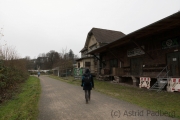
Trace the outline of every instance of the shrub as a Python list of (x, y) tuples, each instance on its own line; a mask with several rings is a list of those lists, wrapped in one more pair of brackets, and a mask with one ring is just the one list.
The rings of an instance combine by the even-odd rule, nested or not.
[(4, 101), (6, 99), (7, 99), (11, 98), (12, 94), (12, 90), (13, 92), (16, 88), (17, 90), (18, 85), (26, 80), (27, 80), (27, 79), (29, 75), (27, 71), (26, 64), (26, 60), (10, 60), (6, 61), (0, 61), (0, 103)]

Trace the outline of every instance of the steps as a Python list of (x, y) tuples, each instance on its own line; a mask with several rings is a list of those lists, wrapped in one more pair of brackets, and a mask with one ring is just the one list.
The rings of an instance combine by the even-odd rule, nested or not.
[[(167, 66), (157, 75), (157, 79), (156, 83), (148, 90), (156, 90), (158, 92), (162, 90), (162, 89), (167, 85), (168, 81), (172, 78), (168, 77), (168, 74), (170, 70), (168, 70), (168, 66)], [(164, 75), (163, 73), (164, 71), (165, 73)], [(163, 74), (163, 76), (161, 75)]]
[(148, 90), (156, 90), (157, 92), (161, 91), (167, 84), (169, 79), (170, 81), (170, 78), (157, 78), (157, 79), (156, 83)]

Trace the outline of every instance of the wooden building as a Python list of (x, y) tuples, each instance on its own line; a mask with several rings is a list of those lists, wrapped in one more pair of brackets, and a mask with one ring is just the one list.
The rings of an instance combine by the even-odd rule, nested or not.
[(139, 84), (139, 78), (144, 76), (145, 77), (149, 77), (152, 79), (157, 79), (157, 77), (180, 77), (180, 12), (176, 13), (158, 21), (135, 31), (108, 44), (99, 48), (89, 52), (88, 54), (94, 55), (94, 56), (98, 55), (100, 62), (100, 67), (101, 71), (99, 71), (99, 75), (105, 74), (103, 75), (119, 76), (121, 81), (129, 81), (130, 84), (137, 85)]
[(87, 53), (100, 47), (107, 44), (120, 38), (124, 36), (125, 36), (125, 34), (119, 31), (115, 31), (111, 30), (96, 28), (92, 28), (88, 33), (85, 43), (84, 47), (83, 48), (80, 52), (81, 52), (81, 58), (80, 58), (76, 60), (77, 62), (77, 67), (80, 68), (89, 68), (92, 74), (96, 75), (99, 69), (98, 70), (99, 66), (99, 63), (95, 57), (94, 59), (94, 56), (87, 54)]

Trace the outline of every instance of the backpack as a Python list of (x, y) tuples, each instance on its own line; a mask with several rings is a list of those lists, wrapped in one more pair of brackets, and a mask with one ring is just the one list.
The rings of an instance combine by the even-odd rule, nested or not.
[(84, 81), (85, 85), (89, 85), (91, 82), (91, 75), (85, 75), (84, 77)]

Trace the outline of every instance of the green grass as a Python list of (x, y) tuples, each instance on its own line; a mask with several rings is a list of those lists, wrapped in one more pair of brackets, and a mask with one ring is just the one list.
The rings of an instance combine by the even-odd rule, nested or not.
[(0, 104), (0, 120), (33, 120), (37, 119), (38, 113), (38, 104), (40, 92), (40, 82), (38, 78), (36, 77), (30, 76), (26, 82), (22, 84), (22, 87), (19, 94), (18, 92), (11, 100), (7, 101), (2, 104)]
[[(126, 101), (137, 105), (147, 109), (150, 110), (155, 111), (168, 112), (172, 114), (174, 115), (167, 114), (169, 115), (167, 116), (179, 118), (180, 119), (180, 97), (180, 93), (171, 93), (163, 91), (163, 92), (150, 91), (146, 89), (141, 89), (137, 87), (124, 86), (119, 84), (114, 84), (106, 81), (102, 81), (94, 80), (95, 88), (94, 90), (98, 91), (105, 94), (109, 95), (118, 99)], [(67, 79), (63, 79), (56, 76), (49, 76), (51, 77), (68, 83), (78, 85), (80, 86), (81, 84), (81, 80), (74, 80), (74, 78), (72, 77), (68, 77)]]

